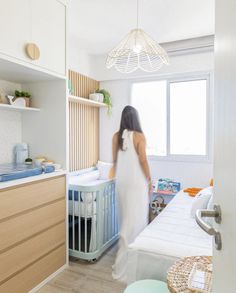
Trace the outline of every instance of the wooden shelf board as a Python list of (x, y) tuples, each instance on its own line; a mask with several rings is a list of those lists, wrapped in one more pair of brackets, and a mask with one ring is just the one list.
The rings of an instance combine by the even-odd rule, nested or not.
[(0, 104), (0, 109), (5, 110), (15, 111), (28, 112), (36, 112), (40, 111), (40, 109), (31, 107), (20, 107), (12, 105), (6, 104)]
[(80, 97), (75, 96), (71, 96), (70, 94), (69, 99), (71, 101), (72, 101), (80, 103), (89, 105), (97, 107), (106, 107), (108, 106), (104, 103), (98, 102), (88, 99)]

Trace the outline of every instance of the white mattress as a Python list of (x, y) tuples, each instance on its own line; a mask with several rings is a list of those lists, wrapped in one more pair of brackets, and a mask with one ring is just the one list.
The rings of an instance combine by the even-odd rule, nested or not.
[(127, 277), (128, 283), (141, 279), (152, 278), (165, 281), (167, 271), (172, 264), (178, 259), (183, 257), (197, 255), (212, 255), (212, 238), (202, 230), (198, 226), (194, 218), (192, 218), (190, 214), (193, 198), (184, 192), (180, 191), (170, 203), (152, 223), (146, 227), (136, 239), (129, 247), (128, 252), (128, 258)]
[[(79, 202), (77, 201), (74, 202), (74, 215), (77, 216), (84, 217), (88, 218), (95, 217), (96, 213), (96, 194), (91, 193), (93, 192), (89, 192), (82, 195), (82, 201)], [(78, 174), (74, 173), (74, 174), (69, 176), (69, 185), (80, 186), (88, 186), (86, 187), (94, 186), (98, 186), (103, 183), (111, 180), (100, 180), (99, 177), (99, 172), (98, 170), (94, 170), (83, 174)], [(73, 201), (69, 199), (69, 214), (72, 215), (73, 213)]]
[(82, 174), (76, 175), (70, 175), (69, 178), (69, 184), (72, 185), (88, 186), (92, 186), (101, 184), (102, 183), (110, 181), (108, 180), (100, 180), (99, 177), (99, 171), (97, 170), (96, 170)]

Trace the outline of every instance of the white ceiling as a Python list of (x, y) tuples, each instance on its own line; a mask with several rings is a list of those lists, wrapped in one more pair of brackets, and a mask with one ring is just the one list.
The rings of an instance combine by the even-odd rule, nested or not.
[[(80, 49), (85, 50), (90, 54), (101, 54), (106, 53), (116, 45), (130, 30), (136, 26), (136, 0), (71, 0), (69, 11), (69, 36), (77, 39)], [(140, 27), (142, 28), (157, 41), (160, 43), (192, 38), (214, 34), (214, 4), (215, 0), (139, 0), (140, 4)]]

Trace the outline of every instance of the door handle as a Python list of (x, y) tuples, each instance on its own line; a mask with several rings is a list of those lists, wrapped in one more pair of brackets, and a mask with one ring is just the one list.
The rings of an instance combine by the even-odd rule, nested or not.
[(216, 248), (217, 250), (221, 250), (222, 246), (222, 242), (221, 235), (216, 229), (207, 223), (203, 220), (204, 217), (213, 218), (214, 218), (216, 223), (221, 223), (221, 218), (222, 220), (221, 214), (221, 210), (219, 205), (214, 205), (213, 208), (213, 210), (199, 209), (196, 212), (195, 218), (198, 225), (208, 234), (212, 236), (214, 236)]

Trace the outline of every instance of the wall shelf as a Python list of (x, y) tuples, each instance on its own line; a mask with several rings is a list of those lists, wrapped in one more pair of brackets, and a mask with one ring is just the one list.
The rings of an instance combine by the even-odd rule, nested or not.
[(8, 110), (13, 111), (28, 112), (39, 112), (40, 110), (41, 109), (30, 107), (20, 107), (12, 105), (6, 104), (0, 104), (0, 110)]
[(69, 101), (79, 102), (77, 103), (79, 103), (88, 105), (96, 107), (106, 107), (108, 106), (104, 103), (98, 102), (88, 99), (80, 97), (74, 96), (69, 96)]

